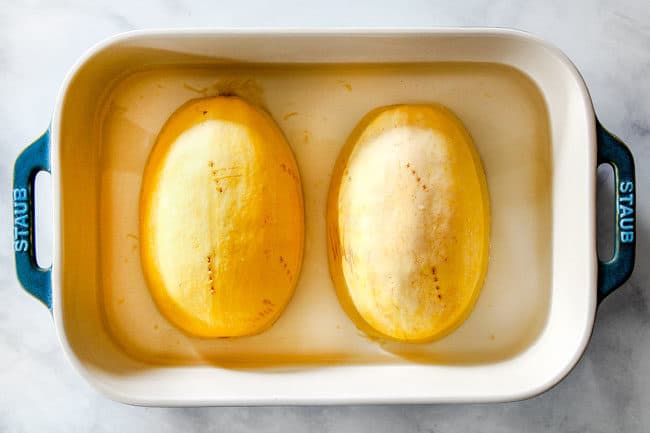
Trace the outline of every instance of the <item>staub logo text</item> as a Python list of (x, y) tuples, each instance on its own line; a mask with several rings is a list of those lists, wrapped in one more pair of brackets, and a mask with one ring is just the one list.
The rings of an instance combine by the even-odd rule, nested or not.
[(13, 190), (14, 216), (14, 250), (17, 252), (27, 252), (29, 249), (29, 213), (28, 190), (25, 188), (16, 188)]
[(623, 243), (630, 243), (634, 241), (634, 226), (635, 222), (634, 207), (634, 184), (630, 181), (622, 181), (619, 185), (618, 210), (618, 223), (620, 231), (620, 241)]

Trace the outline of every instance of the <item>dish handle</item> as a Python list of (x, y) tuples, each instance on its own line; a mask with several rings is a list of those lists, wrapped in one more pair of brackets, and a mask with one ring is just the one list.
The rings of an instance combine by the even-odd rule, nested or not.
[(598, 165), (608, 164), (613, 168), (615, 189), (615, 233), (614, 252), (612, 258), (606, 262), (598, 260), (598, 304), (629, 278), (633, 270), (635, 259), (636, 229), (636, 217), (635, 213), (636, 197), (635, 171), (633, 156), (627, 147), (615, 136), (609, 132), (596, 119), (597, 127), (597, 153)]
[(43, 171), (50, 172), (50, 133), (48, 129), (18, 156), (14, 166), (13, 189), (13, 248), (18, 279), (25, 290), (42, 302), (50, 309), (52, 305), (51, 292), (51, 268), (43, 268), (38, 265), (36, 259), (34, 205), (34, 186), (37, 173)]

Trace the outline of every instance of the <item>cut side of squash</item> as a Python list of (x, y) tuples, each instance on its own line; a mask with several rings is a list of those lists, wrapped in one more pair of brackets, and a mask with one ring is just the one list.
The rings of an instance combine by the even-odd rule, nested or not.
[(341, 305), (357, 326), (371, 336), (409, 342), (425, 342), (441, 338), (459, 326), (469, 315), (478, 296), (487, 271), (489, 243), (489, 197), (482, 164), (470, 136), (461, 122), (450, 110), (438, 105), (398, 105), (379, 108), (366, 115), (352, 133), (340, 154), (332, 177), (327, 208), (328, 250), (330, 271)]
[(200, 337), (229, 337), (256, 334), (271, 326), (280, 315), (289, 301), (296, 285), (302, 261), (304, 237), (304, 211), (300, 175), (292, 152), (280, 129), (268, 114), (237, 97), (212, 97), (193, 100), (179, 108), (162, 128), (145, 167), (140, 202), (141, 257), (144, 274), (154, 300), (164, 316), (183, 331)]

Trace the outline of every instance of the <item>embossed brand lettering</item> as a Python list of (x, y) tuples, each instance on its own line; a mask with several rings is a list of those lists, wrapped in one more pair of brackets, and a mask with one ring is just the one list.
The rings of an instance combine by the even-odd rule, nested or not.
[(621, 241), (625, 243), (628, 243), (633, 241), (634, 240), (634, 236), (633, 233), (629, 232), (622, 232), (621, 235)]
[(16, 188), (13, 190), (14, 208), (14, 250), (17, 252), (27, 252), (29, 249), (29, 217), (28, 192), (26, 188)]
[(634, 211), (634, 184), (630, 181), (622, 181), (619, 185), (618, 212), (618, 222), (620, 230), (620, 239), (622, 243), (630, 243), (634, 241), (634, 226), (635, 222)]
[(26, 201), (27, 199), (27, 190), (24, 188), (16, 188), (13, 193), (14, 197), (14, 201)]

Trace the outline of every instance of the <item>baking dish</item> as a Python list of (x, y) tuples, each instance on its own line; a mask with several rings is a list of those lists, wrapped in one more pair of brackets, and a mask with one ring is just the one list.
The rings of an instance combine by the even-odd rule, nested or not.
[[(509, 401), (533, 396), (555, 385), (577, 363), (590, 337), (597, 303), (628, 279), (634, 265), (634, 166), (630, 151), (597, 122), (585, 84), (569, 60), (555, 48), (525, 33), (500, 29), (417, 29), (409, 30), (315, 30), (311, 31), (227, 30), (159, 30), (124, 33), (99, 44), (79, 60), (63, 83), (49, 130), (17, 158), (14, 175), (14, 246), (19, 282), (51, 310), (62, 346), (72, 363), (88, 381), (114, 399), (131, 404), (163, 406), (463, 402)], [(139, 170), (157, 126), (180, 101), (222, 89), (224, 83), (261, 99), (283, 129), (295, 151), (304, 180), (307, 224), (305, 260), (296, 295), (284, 315), (268, 333), (248, 339), (215, 342), (188, 339), (158, 320), (139, 275), (137, 233), (129, 230), (137, 216)], [(463, 117), (485, 164), (491, 197), (493, 228), (488, 280), (475, 311), (463, 327), (435, 345), (423, 348), (385, 345), (360, 336), (339, 309), (326, 270), (324, 221), (325, 191), (333, 160), (352, 124), (368, 109), (400, 99), (441, 101)], [(617, 210), (615, 253), (611, 261), (599, 263), (596, 250), (595, 204), (596, 168), (600, 163), (612, 164), (615, 173)], [(51, 171), (53, 188), (54, 248), (52, 268), (40, 269), (35, 262), (33, 184), (38, 171)], [(520, 320), (532, 329), (527, 335), (507, 333)], [(511, 337), (512, 347), (498, 346)], [(217, 77), (215, 87), (202, 86)]]

